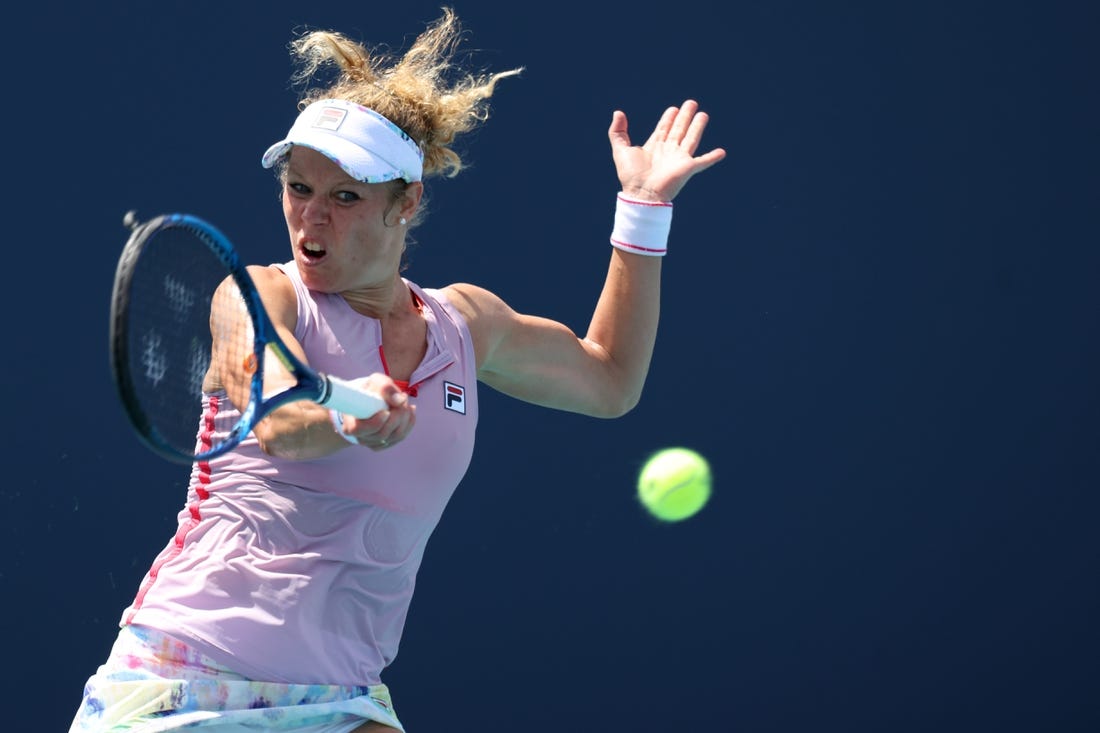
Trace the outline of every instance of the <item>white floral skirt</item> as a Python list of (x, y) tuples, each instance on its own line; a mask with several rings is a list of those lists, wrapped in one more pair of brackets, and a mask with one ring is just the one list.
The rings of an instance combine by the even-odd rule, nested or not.
[(386, 685), (356, 686), (289, 684), (251, 681), (229, 670), (180, 641), (147, 628), (123, 626), (107, 660), (87, 682), (82, 702), (69, 733), (152, 733), (194, 729), (206, 733), (238, 733), (266, 731), (298, 731), (302, 733), (348, 733), (369, 720), (404, 731), (396, 716)]

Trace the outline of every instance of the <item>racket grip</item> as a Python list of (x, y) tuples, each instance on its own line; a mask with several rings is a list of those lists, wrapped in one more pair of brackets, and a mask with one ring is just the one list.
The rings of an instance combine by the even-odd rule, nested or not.
[(365, 418), (370, 417), (386, 407), (386, 403), (380, 396), (365, 391), (354, 383), (331, 376), (325, 376), (328, 383), (328, 396), (320, 403), (332, 409), (359, 418)]

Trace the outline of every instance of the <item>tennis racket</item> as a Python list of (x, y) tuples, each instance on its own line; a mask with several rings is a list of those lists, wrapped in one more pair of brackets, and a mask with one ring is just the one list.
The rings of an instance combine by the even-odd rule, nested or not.
[[(188, 214), (167, 214), (141, 224), (130, 211), (123, 222), (132, 230), (118, 262), (112, 293), (110, 321), (110, 357), (113, 376), (128, 418), (144, 443), (158, 454), (180, 463), (208, 460), (235, 448), (262, 418), (281, 405), (306, 399), (356, 417), (369, 417), (385, 406), (384, 401), (347, 381), (315, 372), (295, 356), (279, 338), (248, 272), (228, 238), (208, 222)], [(217, 383), (211, 366), (214, 353), (222, 354), (219, 363), (240, 363), (244, 374), (250, 374), (248, 403), (235, 405), (240, 417), (228, 425), (225, 417), (215, 419), (202, 406), (204, 388)], [(272, 394), (264, 394), (265, 357), (272, 354), (297, 382)]]

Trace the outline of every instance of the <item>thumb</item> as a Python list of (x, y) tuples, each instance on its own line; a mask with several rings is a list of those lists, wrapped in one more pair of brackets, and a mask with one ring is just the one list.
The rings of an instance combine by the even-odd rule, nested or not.
[(404, 391), (387, 375), (380, 373), (374, 373), (365, 377), (353, 380), (354, 384), (360, 388), (377, 396), (385, 402), (388, 407), (401, 407), (407, 403), (408, 397)]
[(628, 124), (626, 114), (619, 110), (615, 110), (613, 114), (612, 121), (608, 130), (609, 139), (612, 147), (623, 146), (629, 147), (631, 145), (628, 133)]
[(408, 401), (408, 395), (397, 385), (391, 380), (383, 389), (382, 394), (383, 398), (390, 407), (403, 407)]

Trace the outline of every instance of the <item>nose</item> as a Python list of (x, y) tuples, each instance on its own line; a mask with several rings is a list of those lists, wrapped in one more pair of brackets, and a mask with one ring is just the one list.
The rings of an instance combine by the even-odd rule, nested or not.
[(329, 208), (330, 204), (324, 197), (314, 195), (307, 199), (302, 209), (302, 219), (310, 223), (324, 223), (328, 220), (330, 211)]

